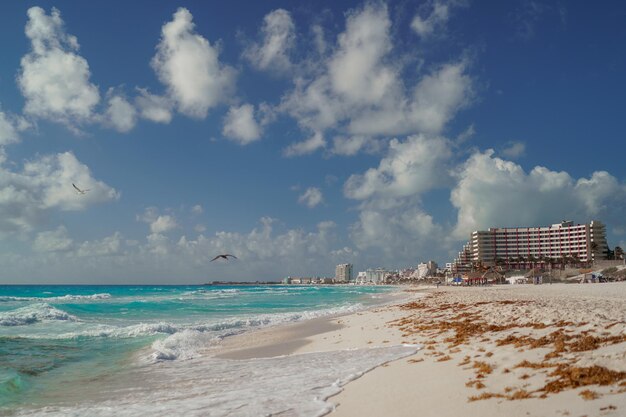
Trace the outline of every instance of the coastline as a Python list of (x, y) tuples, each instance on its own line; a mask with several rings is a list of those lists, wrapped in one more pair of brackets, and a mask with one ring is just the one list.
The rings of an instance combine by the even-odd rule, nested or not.
[[(320, 351), (333, 350), (317, 344), (315, 339), (325, 333), (340, 331), (346, 327), (343, 323), (344, 318), (355, 315), (359, 316), (370, 311), (379, 311), (385, 308), (409, 302), (417, 297), (411, 295), (407, 291), (414, 292), (413, 287), (401, 286), (398, 290), (385, 294), (383, 302), (353, 313), (345, 313), (310, 319), (294, 323), (284, 324), (257, 329), (242, 334), (225, 337), (218, 346), (214, 348), (212, 356), (224, 359), (241, 359), (262, 358)], [(422, 292), (435, 287), (424, 286)], [(312, 348), (305, 347), (312, 343), (316, 345)]]
[(622, 415), (626, 406), (626, 283), (615, 284), (519, 286), (460, 288), (449, 287), (417, 289), (412, 299), (337, 317), (315, 319), (291, 325), (265, 329), (226, 339), (217, 357), (240, 359), (392, 346), (404, 344), (421, 345), (426, 347), (407, 357), (378, 366), (344, 386), (342, 391), (326, 400), (335, 407), (330, 416), (458, 416), (486, 416)]

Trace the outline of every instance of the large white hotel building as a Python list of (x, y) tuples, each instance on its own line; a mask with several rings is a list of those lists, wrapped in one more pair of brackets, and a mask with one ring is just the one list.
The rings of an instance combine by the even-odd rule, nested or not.
[(475, 231), (471, 234), (470, 241), (464, 245), (458, 256), (452, 264), (452, 273), (462, 273), (470, 270), (472, 263), (481, 263), (486, 266), (492, 266), (499, 263), (503, 263), (514, 269), (524, 269), (530, 267), (531, 263), (541, 262), (548, 259), (557, 260), (561, 258), (574, 258), (584, 262), (602, 259), (606, 259), (608, 250), (605, 225), (598, 221), (592, 221), (587, 224), (575, 224), (570, 221), (565, 221), (546, 227), (489, 228), (485, 231)]
[(336, 266), (335, 277), (335, 282), (342, 283), (347, 283), (352, 280), (353, 266), (354, 265), (346, 263), (347, 264), (340, 264)]

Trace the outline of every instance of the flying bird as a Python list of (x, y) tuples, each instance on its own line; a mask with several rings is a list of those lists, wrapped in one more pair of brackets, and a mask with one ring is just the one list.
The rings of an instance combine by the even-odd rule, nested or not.
[(222, 258), (226, 260), (230, 259), (227, 257), (231, 257), (235, 259), (239, 259), (237, 257), (231, 254), (221, 254), (216, 256), (209, 262), (212, 262), (218, 259)]
[(91, 189), (85, 189), (83, 190), (78, 187), (73, 183), (72, 184), (74, 188), (79, 194), (83, 195), (87, 193)]

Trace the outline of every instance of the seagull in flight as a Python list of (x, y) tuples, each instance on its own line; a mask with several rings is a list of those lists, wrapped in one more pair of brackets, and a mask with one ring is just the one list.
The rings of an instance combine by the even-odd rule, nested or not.
[(226, 260), (230, 259), (227, 257), (231, 257), (235, 259), (239, 259), (237, 257), (231, 254), (221, 254), (216, 256), (209, 262), (212, 262), (218, 259), (222, 258)]
[(78, 193), (82, 195), (86, 194), (91, 189), (85, 189), (83, 190), (78, 187), (73, 183), (72, 184), (74, 188), (77, 192)]

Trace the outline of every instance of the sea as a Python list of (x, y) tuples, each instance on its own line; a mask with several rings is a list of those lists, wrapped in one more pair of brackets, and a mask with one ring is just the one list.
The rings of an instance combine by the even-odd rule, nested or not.
[(265, 416), (322, 416), (333, 409), (326, 399), (340, 391), (344, 384), (381, 364), (412, 354), (417, 350), (412, 346), (395, 346), (239, 360), (216, 358), (215, 354), (224, 338), (270, 326), (350, 313), (388, 302), (399, 289), (385, 286), (284, 286), (280, 285), (186, 286), (134, 285), (120, 286), (12, 286), (0, 286), (0, 415), (91, 416)]

